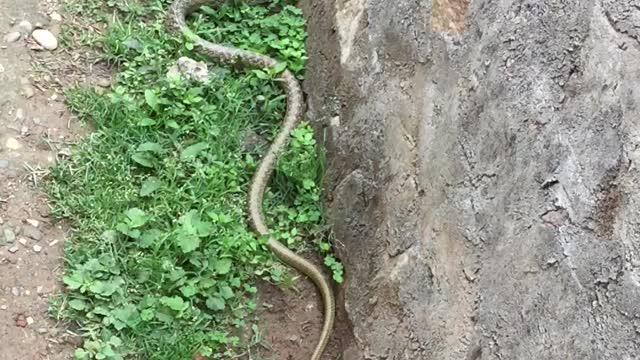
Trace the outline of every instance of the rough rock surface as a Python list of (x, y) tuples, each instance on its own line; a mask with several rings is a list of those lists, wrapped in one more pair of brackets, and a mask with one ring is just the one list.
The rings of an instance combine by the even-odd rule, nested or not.
[(433, 32), (430, 1), (396, 0), (392, 7), (387, 0), (319, 0), (305, 6), (310, 35), (308, 70), (304, 86), (309, 98), (308, 118), (327, 131), (326, 145), (328, 153), (327, 201), (346, 271), (345, 302), (358, 344), (344, 356), (350, 359), (637, 359), (640, 349), (640, 174), (637, 164), (640, 159), (640, 39), (638, 29), (640, 6), (636, 1), (596, 0), (473, 0), (468, 6), (464, 33)]

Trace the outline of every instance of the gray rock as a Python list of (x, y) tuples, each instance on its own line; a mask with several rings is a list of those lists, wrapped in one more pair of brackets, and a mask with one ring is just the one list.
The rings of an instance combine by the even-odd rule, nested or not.
[(9, 228), (4, 228), (3, 231), (4, 240), (8, 243), (12, 243), (15, 241), (16, 237), (16, 236), (13, 230)]
[(166, 76), (170, 78), (180, 76), (187, 80), (202, 83), (207, 83), (209, 80), (209, 74), (207, 64), (203, 62), (198, 62), (190, 58), (186, 57), (180, 57), (175, 65), (169, 68)]
[(58, 46), (58, 42), (56, 38), (50, 31), (43, 29), (35, 29), (31, 35), (36, 42), (44, 48), (48, 50), (55, 50)]
[(7, 33), (4, 37), (4, 42), (8, 43), (12, 43), (17, 41), (20, 39), (21, 35), (21, 33), (17, 31)]
[(22, 229), (22, 234), (34, 240), (39, 241), (42, 239), (42, 234), (40, 230), (35, 227), (31, 225), (24, 225)]
[[(640, 168), (639, 108), (640, 90), (640, 12), (633, 1), (470, 1), (463, 34), (432, 31), (435, 1), (393, 0), (344, 1), (320, 0), (306, 3), (309, 58), (304, 85), (308, 98), (307, 118), (321, 131), (327, 129), (327, 171), (325, 185), (331, 198), (327, 208), (348, 279), (342, 289), (360, 354), (354, 354), (352, 359), (636, 359), (640, 353), (637, 315), (640, 311)], [(439, 1), (443, 7), (464, 1)], [(448, 19), (439, 19), (440, 26), (448, 26)]]
[(33, 26), (30, 22), (26, 20), (22, 20), (17, 26), (18, 31), (19, 31), (24, 34), (29, 35), (33, 30)]

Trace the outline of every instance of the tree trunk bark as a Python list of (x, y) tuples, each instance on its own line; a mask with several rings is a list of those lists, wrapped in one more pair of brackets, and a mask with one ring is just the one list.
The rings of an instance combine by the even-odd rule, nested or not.
[(309, 106), (308, 116), (325, 134), (328, 159), (327, 202), (340, 253), (346, 267), (345, 303), (358, 344), (344, 356), (351, 359), (640, 359), (640, 173), (637, 165), (640, 158), (640, 1), (619, 0), (472, 0), (467, 9), (463, 33), (440, 32), (448, 22), (433, 18), (430, 0), (313, 0), (307, 4), (309, 62), (305, 83)]

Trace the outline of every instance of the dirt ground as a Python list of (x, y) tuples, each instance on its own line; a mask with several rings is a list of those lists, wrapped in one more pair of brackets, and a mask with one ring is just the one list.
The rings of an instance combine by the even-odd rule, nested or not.
[[(16, 42), (6, 42), (4, 36), (22, 21), (27, 20), (33, 25), (39, 24), (57, 34), (60, 21), (52, 20), (50, 15), (56, 8), (56, 3), (39, 3), (35, 0), (0, 0), (0, 98), (0, 360), (70, 359), (74, 347), (69, 343), (78, 339), (71, 333), (57, 329), (47, 314), (48, 298), (59, 290), (58, 276), (61, 268), (62, 244), (68, 229), (50, 224), (47, 201), (35, 185), (46, 173), (47, 168), (65, 148), (65, 144), (72, 143), (79, 130), (72, 128), (60, 94), (55, 90), (45, 88), (32, 71), (31, 63), (38, 57), (53, 56), (45, 51), (32, 49), (36, 43), (24, 35)], [(53, 78), (45, 78), (44, 83), (55, 83)]]
[[(60, 47), (53, 52), (35, 48), (35, 40), (24, 34), (16, 42), (7, 42), (4, 35), (19, 28), (21, 21), (25, 20), (59, 35), (61, 21), (57, 16), (59, 5), (51, 0), (42, 3), (37, 0), (0, 0), (0, 114), (0, 360), (72, 359), (73, 349), (81, 343), (77, 335), (52, 322), (47, 313), (49, 298), (61, 290), (59, 280), (62, 268), (63, 243), (70, 230), (66, 227), (52, 224), (46, 199), (37, 185), (47, 173), (47, 168), (60, 157), (87, 132), (65, 108), (62, 93), (62, 85), (74, 82), (98, 82), (108, 76), (104, 67), (78, 66), (84, 54)], [(259, 325), (264, 336), (256, 350), (259, 359), (308, 359), (316, 344), (322, 321), (321, 304), (315, 289), (309, 281), (304, 280), (297, 283), (297, 291), (285, 291), (269, 284), (261, 284), (260, 289), (261, 302), (270, 305), (261, 308)], [(341, 351), (353, 341), (344, 310), (340, 309), (334, 334), (324, 359), (339, 359)], [(246, 353), (247, 358), (256, 359), (255, 354)], [(84, 64), (94, 63), (84, 59)]]

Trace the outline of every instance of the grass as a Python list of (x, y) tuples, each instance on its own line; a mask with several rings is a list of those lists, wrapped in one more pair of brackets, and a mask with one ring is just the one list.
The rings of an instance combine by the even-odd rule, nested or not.
[[(267, 142), (276, 135), (285, 110), (285, 98), (270, 73), (265, 71), (223, 68), (209, 62), (210, 80), (206, 85), (167, 75), (167, 70), (181, 55), (205, 61), (182, 36), (168, 33), (164, 25), (166, 1), (152, 0), (133, 2), (114, 1), (72, 0), (65, 5), (69, 15), (82, 16), (85, 23), (108, 24), (99, 30), (80, 24), (64, 28), (64, 44), (95, 47), (117, 70), (117, 83), (105, 94), (86, 87), (67, 90), (67, 104), (80, 119), (94, 124), (95, 131), (75, 149), (71, 157), (55, 165), (45, 186), (52, 200), (53, 216), (71, 221), (74, 235), (65, 243), (65, 293), (51, 302), (51, 314), (59, 320), (78, 325), (85, 344), (74, 352), (77, 359), (191, 359), (197, 353), (216, 359), (235, 358), (260, 332), (252, 323), (258, 279), (284, 284), (293, 282), (290, 272), (266, 249), (264, 239), (257, 238), (249, 229), (245, 210), (248, 184)], [(335, 281), (342, 282), (342, 266), (331, 254), (320, 199), (323, 161), (310, 126), (304, 122), (293, 132), (291, 145), (280, 160), (265, 198), (265, 213), (275, 236), (296, 251), (316, 250), (322, 253)], [(205, 38), (268, 54), (284, 61), (301, 80), (304, 74), (304, 22), (300, 10), (283, 0), (274, 0), (260, 7), (238, 4), (226, 5), (215, 11), (205, 7), (189, 20), (193, 30)], [(250, 328), (254, 335), (247, 340), (237, 335), (239, 330)]]

